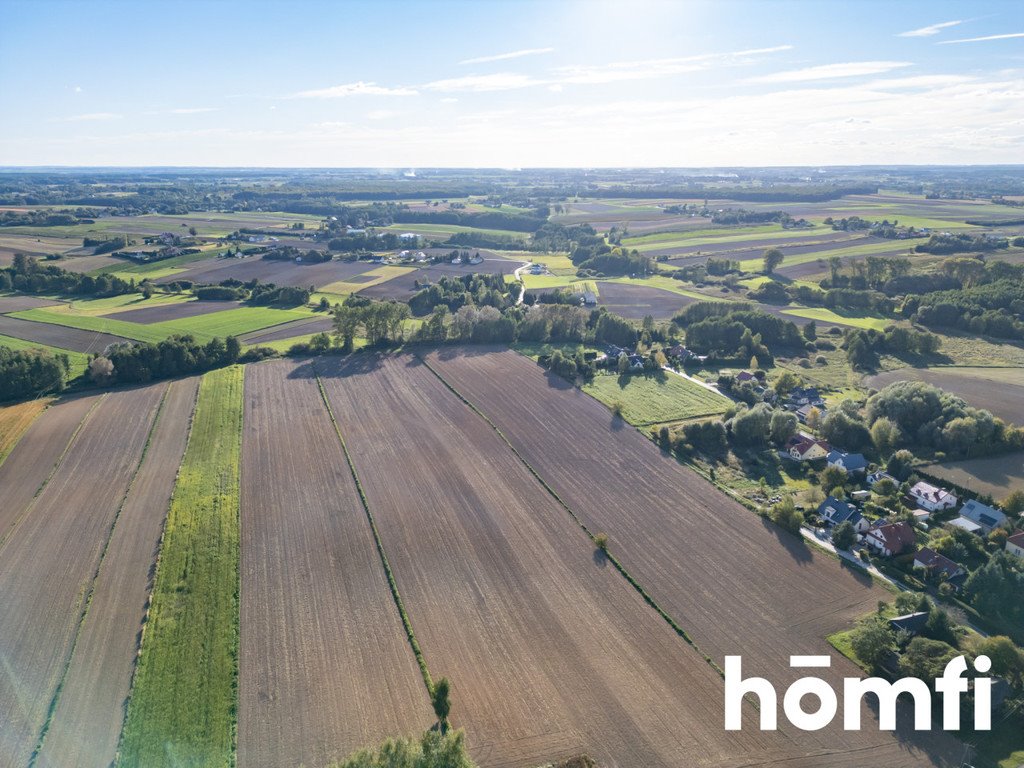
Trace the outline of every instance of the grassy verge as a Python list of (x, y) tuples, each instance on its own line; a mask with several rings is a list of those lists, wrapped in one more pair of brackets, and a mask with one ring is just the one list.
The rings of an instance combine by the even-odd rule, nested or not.
[(206, 373), (201, 383), (192, 428), (167, 519), (139, 662), (131, 695), (118, 761), (119, 766), (234, 765), (236, 736), (239, 572), (239, 474), (242, 424), (243, 368), (235, 366)]
[(405, 608), (377, 526), (347, 446), (323, 386), (321, 379), (317, 375), (317, 381), (320, 393), (333, 425), (346, 459), (347, 464), (359, 495), (360, 501), (368, 520), (389, 586), (413, 652), (419, 667), (428, 692), (433, 693), (433, 682), (424, 656), (414, 633), (410, 619)]

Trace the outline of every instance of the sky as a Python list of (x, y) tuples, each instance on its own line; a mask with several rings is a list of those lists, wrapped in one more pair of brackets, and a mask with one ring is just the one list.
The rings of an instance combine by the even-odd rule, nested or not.
[(348, 1), (188, 0), (0, 0), (0, 165), (304, 167), (685, 167), (807, 165), (1024, 163), (1024, 1), (946, 2), (942, 0), (627, 0), (406, 0)]

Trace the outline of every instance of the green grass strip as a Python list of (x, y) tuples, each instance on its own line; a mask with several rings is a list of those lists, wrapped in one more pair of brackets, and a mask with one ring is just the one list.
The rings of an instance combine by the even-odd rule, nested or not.
[(429, 694), (433, 693), (433, 682), (423, 653), (415, 636), (410, 619), (405, 608), (377, 526), (354, 464), (319, 375), (316, 376), (319, 389), (343, 451), (363, 508), (368, 520), (393, 598), (399, 613), (410, 644)]
[(239, 608), (239, 477), (243, 415), (243, 369), (239, 365), (208, 372), (201, 382), (190, 435), (167, 518), (152, 597), (118, 759), (118, 766), (234, 766), (236, 759), (236, 732)]
[(156, 412), (148, 430), (146, 440), (137, 463), (109, 528), (83, 604), (71, 646), (66, 658), (61, 675), (50, 704), (47, 715), (29, 763), (29, 768), (33, 768), (36, 764), (55, 714), (85, 623), (99, 576), (117, 524), (150, 448), (155, 430), (162, 414), (169, 390), (167, 385), (162, 395)]
[[(420, 355), (416, 355), (425, 367), (433, 373), (446, 388), (490, 426), (536, 480), (570, 516), (575, 523), (584, 531), (596, 546), (597, 533), (591, 531), (582, 520), (534, 468), (494, 422), (451, 384)], [(661, 607), (639, 582), (606, 547), (604, 553), (608, 560), (625, 579), (677, 634), (681, 638), (699, 653), (710, 666), (724, 678), (724, 671), (711, 657), (701, 649), (693, 639), (666, 610)]]

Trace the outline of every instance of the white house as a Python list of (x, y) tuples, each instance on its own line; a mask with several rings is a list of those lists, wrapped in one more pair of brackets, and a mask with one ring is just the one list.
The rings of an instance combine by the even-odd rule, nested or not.
[(799, 461), (813, 461), (827, 457), (830, 451), (829, 443), (805, 434), (799, 434), (792, 437), (786, 444), (786, 452), (790, 458)]
[(891, 556), (900, 554), (909, 549), (914, 548), (916, 539), (913, 530), (909, 524), (903, 521), (895, 523), (888, 523), (872, 529), (865, 536), (865, 543), (884, 556)]
[(1013, 534), (1009, 537), (1006, 543), (1006, 551), (1013, 555), (1024, 559), (1024, 531)]
[(910, 495), (921, 508), (934, 512), (955, 507), (958, 502), (957, 497), (944, 489), (939, 488), (921, 480), (910, 489)]

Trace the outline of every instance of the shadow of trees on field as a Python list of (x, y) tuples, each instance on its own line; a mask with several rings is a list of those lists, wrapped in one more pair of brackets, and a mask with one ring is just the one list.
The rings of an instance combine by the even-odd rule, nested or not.
[(808, 545), (801, 536), (792, 533), (782, 528), (766, 517), (761, 517), (760, 521), (763, 527), (773, 535), (781, 546), (791, 557), (797, 563), (803, 565), (809, 564), (813, 559), (813, 553)]

